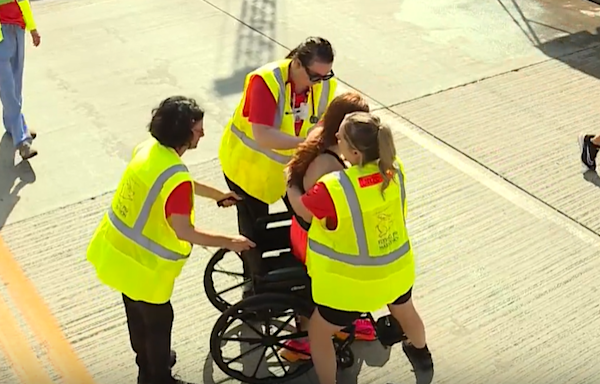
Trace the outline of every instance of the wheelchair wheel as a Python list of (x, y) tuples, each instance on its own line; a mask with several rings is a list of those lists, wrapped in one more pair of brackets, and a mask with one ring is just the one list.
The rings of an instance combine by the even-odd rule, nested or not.
[(338, 366), (342, 369), (347, 369), (353, 366), (355, 359), (353, 352), (350, 347), (347, 347), (337, 352), (337, 358)]
[(297, 297), (291, 295), (266, 293), (247, 298), (228, 309), (219, 317), (212, 331), (210, 339), (210, 349), (212, 358), (216, 365), (227, 375), (242, 382), (252, 384), (272, 384), (281, 383), (298, 377), (304, 374), (312, 368), (312, 362), (309, 357), (305, 355), (295, 363), (291, 363), (280, 356), (280, 353), (291, 352), (300, 352), (285, 346), (285, 341), (307, 337), (307, 332), (298, 332), (295, 328), (295, 320), (298, 315), (309, 316), (312, 309), (311, 304)]
[(205, 270), (204, 281), (205, 292), (210, 303), (221, 312), (223, 312), (243, 299), (244, 291), (251, 289), (252, 283), (250, 279), (244, 276), (243, 271), (243, 263), (239, 254), (225, 249), (219, 249), (210, 260)]

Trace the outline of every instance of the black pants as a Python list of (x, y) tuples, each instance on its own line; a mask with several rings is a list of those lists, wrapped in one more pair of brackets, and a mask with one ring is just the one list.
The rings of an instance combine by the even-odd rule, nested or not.
[[(256, 227), (258, 218), (266, 217), (269, 213), (269, 205), (249, 195), (240, 187), (225, 176), (225, 179), (229, 189), (244, 199), (236, 204), (238, 223), (238, 229), (240, 234), (257, 243), (257, 248), (260, 248), (260, 235), (257, 231), (261, 230)], [(256, 257), (242, 257), (243, 263), (244, 275), (250, 277), (250, 270), (258, 270), (260, 266), (251, 267), (250, 263), (256, 263), (260, 260), (253, 260), (259, 258), (260, 249), (253, 253), (257, 253)]]
[(171, 370), (171, 334), (174, 317), (173, 309), (170, 302), (163, 304), (152, 304), (140, 301), (135, 301), (123, 294), (123, 299), (126, 313), (131, 345), (136, 355), (136, 363), (139, 368), (139, 377), (144, 377), (144, 382), (153, 383), (168, 383), (172, 381)]
[(249, 195), (240, 187), (225, 176), (226, 183), (231, 190), (244, 199), (236, 205), (237, 211), (239, 233), (253, 241), (258, 241), (255, 229), (257, 220), (262, 217), (266, 217), (269, 213), (269, 205)]

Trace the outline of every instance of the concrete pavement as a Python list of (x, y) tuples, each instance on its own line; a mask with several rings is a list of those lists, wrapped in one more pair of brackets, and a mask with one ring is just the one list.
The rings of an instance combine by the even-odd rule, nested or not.
[[(135, 144), (145, 138), (151, 108), (168, 95), (184, 94), (196, 97), (207, 110), (206, 135), (197, 151), (184, 156), (196, 178), (224, 187), (216, 155), (220, 132), (238, 102), (245, 72), (280, 56), (308, 35), (323, 35), (331, 40), (337, 52), (335, 70), (342, 82), (368, 96), (374, 109), (392, 126), (407, 175), (411, 231), (419, 259), (420, 278), (414, 295), (425, 319), (437, 366), (436, 383), (479, 383), (492, 379), (508, 384), (516, 381), (592, 383), (598, 376), (598, 284), (600, 227), (593, 200), (598, 191), (593, 175), (580, 175), (575, 137), (582, 130), (596, 131), (599, 122), (600, 32), (596, 29), (600, 7), (582, 0), (482, 1), (467, 0), (339, 1), (212, 0), (184, 1), (132, 0), (124, 7), (114, 0), (78, 1), (44, 0), (32, 2), (43, 41), (41, 48), (28, 47), (24, 110), (29, 124), (40, 133), (35, 143), (41, 154), (29, 163), (15, 164), (7, 140), (0, 141), (0, 320), (0, 382), (7, 383), (52, 382), (102, 384), (134, 382), (135, 368), (119, 297), (99, 284), (84, 258), (87, 242), (106, 207)], [(212, 251), (197, 248), (179, 281), (173, 301), (176, 313), (173, 346), (180, 352), (176, 371), (191, 382), (220, 383), (227, 379), (209, 359), (208, 338), (218, 314), (207, 302), (200, 279)], [(343, 383), (412, 383), (409, 367), (398, 347), (385, 357), (376, 346), (360, 346), (360, 363), (344, 374)], [(235, 232), (234, 210), (217, 210), (211, 202), (198, 201), (197, 225)], [(295, 383), (317, 383), (312, 372)]]

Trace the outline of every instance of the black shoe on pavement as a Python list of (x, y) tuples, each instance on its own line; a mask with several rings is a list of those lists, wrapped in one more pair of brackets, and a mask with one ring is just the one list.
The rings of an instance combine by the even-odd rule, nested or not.
[(416, 384), (429, 384), (432, 382), (434, 374), (434, 367), (431, 354), (426, 345), (423, 349), (419, 349), (410, 344), (403, 342), (402, 345), (403, 351), (413, 367), (416, 379)]
[[(145, 372), (140, 372), (138, 375), (137, 383), (140, 384), (149, 384), (150, 382)], [(177, 361), (177, 356), (176, 351), (172, 350), (170, 352), (170, 357), (169, 368), (173, 368)]]
[(582, 173), (585, 173), (589, 171), (596, 171), (596, 158), (599, 151), (599, 148), (592, 143), (591, 140), (595, 135), (584, 134), (580, 134), (578, 138), (581, 154), (580, 158), (582, 163)]

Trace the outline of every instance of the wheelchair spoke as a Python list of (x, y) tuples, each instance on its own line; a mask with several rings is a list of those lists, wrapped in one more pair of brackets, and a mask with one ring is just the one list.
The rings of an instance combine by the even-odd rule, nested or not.
[(244, 277), (244, 275), (243, 273), (233, 272), (229, 271), (221, 270), (214, 269), (213, 272), (218, 273), (219, 273), (231, 276)]
[[(263, 345), (258, 345), (244, 352), (235, 358), (232, 359), (227, 362), (223, 362), (227, 365), (229, 365), (241, 359), (245, 356), (253, 352), (261, 347)], [(264, 356), (264, 351), (263, 354)]]
[(284, 376), (287, 376), (289, 372), (285, 367), (286, 365), (281, 358), (278, 353), (273, 346), (270, 346), (270, 347), (277, 359), (281, 367), (284, 372)]
[(308, 336), (308, 332), (306, 331), (302, 331), (300, 332), (292, 333), (287, 335), (279, 336), (277, 338), (278, 341), (282, 341), (298, 339), (306, 338)]
[(281, 327), (277, 328), (273, 335), (277, 337), (291, 322), (295, 317), (295, 316), (293, 313), (286, 321), (282, 323)]
[(267, 349), (267, 347), (265, 347), (264, 346), (263, 351), (254, 371), (252, 377), (255, 378), (256, 378), (256, 374), (257, 375), (261, 365)]
[(264, 336), (265, 335), (264, 332), (263, 332), (259, 330), (255, 327), (245, 320), (241, 318), (239, 318), (243, 324), (247, 326), (258, 335), (260, 336)]
[(246, 337), (238, 337), (232, 338), (228, 337), (224, 337), (220, 340), (225, 341), (230, 341), (242, 343), (257, 344), (261, 343), (262, 339)]
[(249, 279), (248, 281), (243, 281), (243, 282), (230, 287), (222, 291), (218, 292), (217, 291), (217, 296), (219, 296), (225, 293), (229, 292), (233, 290), (241, 287), (249, 283)]

